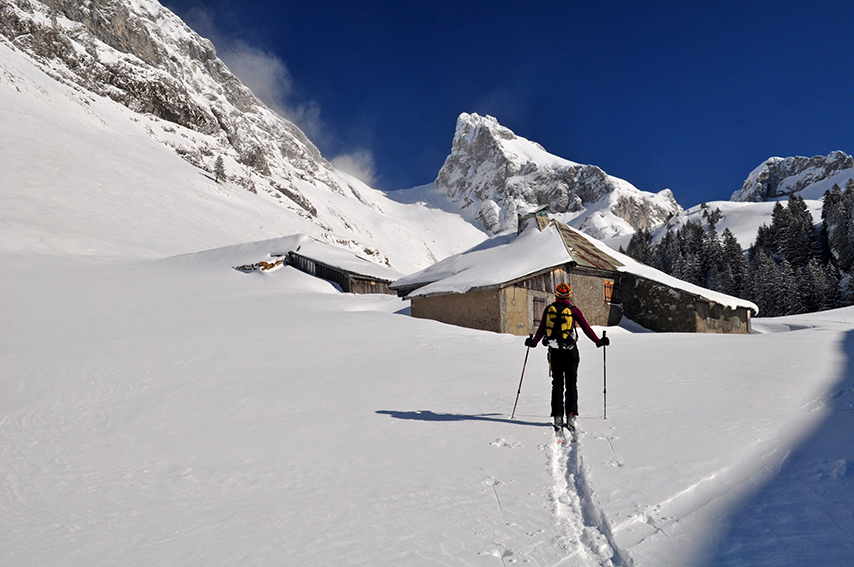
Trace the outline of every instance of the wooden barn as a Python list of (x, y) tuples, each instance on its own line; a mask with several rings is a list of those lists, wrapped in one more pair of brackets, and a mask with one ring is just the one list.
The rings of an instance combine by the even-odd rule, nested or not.
[(572, 286), (574, 303), (580, 308), (591, 325), (609, 326), (618, 324), (624, 316), (653, 331), (749, 333), (750, 317), (759, 310), (754, 304), (697, 287), (643, 265), (541, 212), (521, 219), (519, 233), (497, 235), (469, 251), (446, 259), (426, 269), (395, 281), (390, 288), (410, 300), (412, 316), (432, 319), (461, 326), (496, 332), (526, 335), (535, 331), (544, 308), (554, 300), (554, 290), (559, 283), (565, 282)]
[(301, 271), (336, 284), (343, 292), (358, 294), (396, 294), (388, 287), (392, 282), (401, 277), (400, 273), (360, 257), (351, 251), (307, 237), (297, 249), (288, 253), (288, 264)]

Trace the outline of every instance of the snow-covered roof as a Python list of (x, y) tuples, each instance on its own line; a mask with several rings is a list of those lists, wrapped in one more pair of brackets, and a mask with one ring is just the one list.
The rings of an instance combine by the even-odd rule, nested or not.
[(538, 217), (536, 222), (528, 222), (521, 234), (505, 233), (495, 236), (466, 252), (452, 256), (425, 269), (395, 281), (390, 287), (399, 290), (417, 287), (406, 297), (411, 298), (466, 292), (475, 289), (498, 287), (561, 266), (591, 268), (632, 274), (731, 308), (744, 307), (758, 313), (758, 308), (754, 303), (685, 282), (639, 262), (609, 247), (600, 241), (557, 221)]
[(303, 234), (299, 245), (291, 251), (309, 259), (352, 274), (367, 276), (391, 282), (401, 278), (401, 273), (361, 257), (352, 251), (326, 243)]
[(494, 287), (552, 267), (572, 263), (573, 259), (563, 242), (560, 232), (555, 224), (550, 224), (540, 231), (536, 223), (530, 223), (521, 234), (506, 232), (490, 238), (479, 245), (463, 253), (452, 256), (419, 272), (400, 279), (392, 284), (392, 289), (403, 289), (415, 286), (421, 286), (407, 297), (416, 297), (455, 293), (464, 293), (473, 289)]

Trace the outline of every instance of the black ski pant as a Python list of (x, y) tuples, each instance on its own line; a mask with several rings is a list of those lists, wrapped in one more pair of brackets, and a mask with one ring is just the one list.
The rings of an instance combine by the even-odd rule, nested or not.
[(552, 379), (551, 412), (551, 417), (561, 417), (565, 415), (578, 415), (577, 373), (580, 359), (577, 347), (570, 349), (549, 349), (549, 362)]

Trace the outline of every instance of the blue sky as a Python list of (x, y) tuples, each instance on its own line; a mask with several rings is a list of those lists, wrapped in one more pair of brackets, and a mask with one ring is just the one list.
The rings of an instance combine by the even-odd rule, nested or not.
[(198, 32), (214, 41), (221, 59), (259, 96), (302, 127), (327, 158), (361, 168), (377, 188), (391, 191), (432, 182), (450, 151), (457, 116), (464, 111), (492, 115), (519, 135), (542, 144), (549, 152), (576, 162), (594, 164), (648, 192), (670, 188), (685, 208), (704, 201), (727, 200), (752, 170), (770, 156), (825, 155), (835, 150), (854, 152), (854, 3), (849, 1), (779, 2), (728, 1), (680, 2), (563, 1), (559, 2), (473, 2), (329, 1), (160, 0)]

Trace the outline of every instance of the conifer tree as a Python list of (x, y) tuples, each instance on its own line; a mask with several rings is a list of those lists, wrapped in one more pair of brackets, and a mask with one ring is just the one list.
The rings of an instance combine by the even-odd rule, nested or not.
[(760, 312), (765, 316), (778, 316), (776, 289), (780, 284), (775, 263), (763, 249), (756, 249), (750, 260), (750, 278), (747, 293), (748, 298), (758, 305)]
[(770, 257), (774, 256), (777, 245), (774, 235), (770, 226), (763, 224), (758, 228), (756, 238), (753, 245), (749, 248), (749, 260), (753, 261), (753, 257), (761, 251)]
[(728, 287), (719, 291), (741, 298), (744, 294), (748, 278), (748, 263), (743, 250), (733, 233), (728, 228), (724, 230), (722, 237), (722, 264), (730, 268), (731, 278), (728, 283)]
[(642, 229), (633, 234), (625, 252), (628, 256), (650, 266), (652, 262), (652, 240), (650, 231)]
[(854, 269), (854, 179), (850, 179), (846, 184), (846, 188), (842, 194), (838, 242), (839, 250), (839, 266), (841, 270), (848, 272)]
[(838, 184), (834, 184), (831, 190), (826, 191), (824, 195), (821, 217), (823, 226), (822, 229), (825, 236), (830, 253), (831, 258), (838, 264), (840, 263), (843, 250), (847, 246), (846, 211), (843, 203), (842, 190)]
[(714, 282), (719, 279), (720, 272), (724, 270), (722, 243), (718, 235), (713, 222), (709, 222), (709, 227), (704, 235), (703, 242), (703, 254), (705, 281), (704, 286), (711, 289), (721, 290)]
[(820, 256), (821, 252), (815, 229), (812, 215), (802, 197), (794, 195), (790, 195), (786, 213), (787, 225), (780, 229), (784, 237), (785, 247), (782, 255), (795, 267), (805, 267), (811, 259)]
[(768, 234), (768, 248), (766, 251), (775, 261), (779, 261), (785, 257), (784, 252), (788, 247), (787, 236), (787, 228), (789, 223), (788, 212), (786, 208), (777, 200), (772, 213)]
[(826, 304), (827, 286), (828, 282), (824, 270), (816, 258), (811, 258), (807, 264), (799, 271), (798, 286), (800, 304), (797, 313), (814, 312), (823, 310)]
[(842, 278), (838, 269), (831, 263), (827, 263), (823, 268), (827, 285), (822, 310), (835, 309), (845, 305), (841, 282)]
[(776, 284), (773, 292), (775, 299), (776, 313), (779, 315), (788, 315), (797, 314), (805, 312), (800, 293), (798, 270), (785, 258), (776, 266)]
[(651, 265), (657, 269), (669, 274), (675, 275), (675, 267), (680, 255), (680, 250), (679, 237), (669, 228), (667, 232), (652, 252)]
[(221, 155), (215, 160), (214, 169), (215, 180), (218, 184), (221, 179), (225, 180), (225, 171), (224, 162)]

